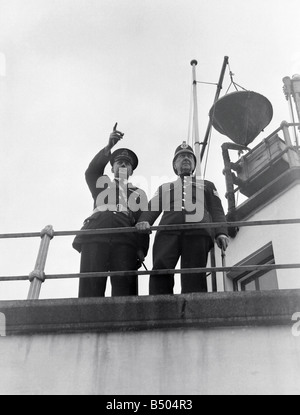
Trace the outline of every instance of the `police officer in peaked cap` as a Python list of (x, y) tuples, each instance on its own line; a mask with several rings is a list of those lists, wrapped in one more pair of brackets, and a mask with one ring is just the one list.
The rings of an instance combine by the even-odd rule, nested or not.
[[(85, 174), (86, 181), (94, 201), (92, 214), (85, 221), (82, 229), (97, 229), (131, 227), (136, 224), (142, 211), (135, 207), (141, 205), (141, 201), (147, 205), (147, 197), (144, 191), (131, 184), (127, 181), (138, 165), (138, 158), (134, 152), (127, 148), (120, 148), (111, 153), (112, 148), (123, 138), (124, 134), (117, 130), (117, 123), (109, 137), (108, 143), (91, 161)], [(73, 242), (74, 249), (81, 253), (80, 273), (93, 272), (125, 271), (137, 270), (141, 265), (148, 251), (149, 245), (149, 235), (134, 233), (119, 233), (96, 235), (77, 235)], [(92, 277), (90, 278), (81, 278), (79, 285), (79, 297), (103, 297), (105, 293), (107, 277)], [(120, 275), (111, 278), (112, 296), (137, 295), (138, 290), (137, 276), (124, 277)], [(108, 163), (111, 163), (111, 171), (114, 176), (113, 180), (103, 173)], [(135, 209), (131, 208), (129, 201), (133, 202)]]
[[(160, 186), (152, 199), (149, 203), (147, 211), (142, 212), (136, 227), (140, 233), (148, 232), (161, 213), (163, 214), (159, 225), (174, 225), (200, 223), (226, 222), (224, 211), (217, 190), (212, 182), (205, 180), (198, 180), (193, 174), (196, 168), (197, 160), (193, 150), (187, 143), (184, 142), (176, 148), (173, 160), (173, 170), (178, 177), (176, 181), (166, 183)], [(229, 242), (227, 227), (220, 226), (219, 228), (213, 229), (204, 228), (200, 229), (157, 231), (153, 247), (153, 270), (175, 269), (179, 259), (181, 259), (181, 268), (198, 268), (206, 267), (209, 252), (212, 248), (215, 240), (220, 248), (226, 250)], [(207, 292), (206, 273), (181, 274), (181, 287), (182, 293)], [(168, 274), (163, 275), (151, 276), (149, 291), (150, 295), (165, 294), (172, 294), (174, 286), (174, 274)], [(196, 212), (199, 205), (199, 213)]]
[(133, 171), (137, 168), (138, 164), (138, 159), (135, 153), (132, 151), (126, 148), (120, 148), (122, 149), (118, 149), (113, 152), (110, 158), (110, 163), (113, 168), (115, 162), (123, 161), (128, 162), (131, 166)]

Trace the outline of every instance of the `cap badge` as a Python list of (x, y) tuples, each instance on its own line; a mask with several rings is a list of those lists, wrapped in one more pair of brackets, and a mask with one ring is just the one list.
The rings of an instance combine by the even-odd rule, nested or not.
[(185, 149), (188, 148), (188, 145), (184, 140), (181, 146), (181, 148)]

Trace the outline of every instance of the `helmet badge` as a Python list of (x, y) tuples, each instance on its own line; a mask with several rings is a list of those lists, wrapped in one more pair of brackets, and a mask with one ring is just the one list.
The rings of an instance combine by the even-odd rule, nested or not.
[(183, 141), (182, 145), (181, 143), (181, 148), (184, 149), (188, 148), (188, 143), (187, 145), (186, 141)]

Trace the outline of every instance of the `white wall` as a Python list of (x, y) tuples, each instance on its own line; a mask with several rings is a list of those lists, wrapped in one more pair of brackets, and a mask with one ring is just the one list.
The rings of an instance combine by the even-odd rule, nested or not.
[[(276, 264), (299, 263), (300, 243), (300, 225), (293, 225), (260, 226), (250, 227), (242, 227), (239, 232), (236, 238), (231, 240), (227, 253), (227, 265), (231, 266), (236, 264), (264, 246), (272, 241)], [(270, 203), (252, 216), (249, 221), (289, 219), (300, 219), (300, 185), (296, 185), (278, 198)], [(290, 270), (277, 270), (278, 280), (280, 289), (285, 289), (300, 288), (300, 273), (299, 269), (294, 269)]]
[(0, 339), (0, 394), (138, 394), (165, 394), (169, 395), (190, 394), (196, 395), (211, 394), (300, 394), (300, 337), (292, 337), (291, 327), (199, 329), (101, 334), (62, 334), (6, 337)]

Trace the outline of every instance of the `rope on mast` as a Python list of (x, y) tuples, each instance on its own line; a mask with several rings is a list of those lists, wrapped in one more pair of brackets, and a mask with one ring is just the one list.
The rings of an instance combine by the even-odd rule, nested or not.
[[(223, 81), (225, 73), (229, 58), (230, 57), (226, 56), (225, 55), (222, 68), (218, 84), (217, 85), (217, 89), (214, 101), (214, 103), (218, 100), (221, 90), (223, 86)], [(210, 118), (209, 121), (204, 139), (200, 157), (202, 161), (206, 148), (211, 132), (212, 125), (212, 121)]]
[(189, 114), (188, 125), (187, 142), (189, 146), (191, 142), (191, 130), (192, 118), (192, 114), (193, 96), (193, 84), (191, 86), (190, 97)]
[(221, 73), (216, 94), (213, 105), (214, 110), (210, 118), (201, 153), (201, 161), (204, 156), (207, 146), (207, 150), (204, 168), (204, 176), (205, 176), (208, 163), (209, 152), (211, 143), (212, 127), (214, 119), (215, 111), (215, 105), (218, 100), (221, 91), (225, 73), (227, 65), (229, 70), (229, 74), (231, 82), (225, 94), (226, 96), (232, 84), (238, 93), (238, 88), (243, 89), (241, 90), (247, 91), (248, 90), (235, 82), (233, 78), (235, 74), (232, 71), (229, 62), (229, 58), (225, 55)]
[[(194, 105), (193, 110), (193, 131), (192, 138), (194, 142), (198, 168), (197, 175), (201, 176), (201, 178), (205, 176), (207, 168), (208, 163), (209, 151), (211, 143), (212, 126), (214, 118), (214, 111), (208, 125), (204, 140), (201, 144), (199, 138), (198, 116), (197, 95), (197, 83), (213, 85), (217, 85), (217, 89), (213, 105), (215, 105), (220, 96), (221, 90), (223, 86), (223, 82), (227, 65), (228, 65), (231, 82), (225, 94), (226, 95), (232, 85), (233, 85), (237, 92), (238, 88), (242, 89), (246, 91), (248, 90), (235, 82), (233, 78), (234, 74), (230, 67), (229, 61), (229, 57), (225, 55), (219, 81), (218, 83), (206, 82), (196, 80), (196, 73), (195, 68), (198, 63), (196, 60), (192, 60), (191, 64), (193, 68), (193, 81), (192, 85), (193, 91), (193, 101)], [(191, 109), (192, 105), (190, 105), (189, 123), (188, 136), (188, 143), (190, 143), (191, 113)], [(201, 163), (205, 153), (207, 147), (207, 152), (205, 161), (204, 166), (204, 171), (202, 176), (201, 171)], [(200, 157), (198, 159), (198, 152), (200, 152)], [(200, 150), (200, 145), (202, 145), (202, 149)]]
[(197, 161), (196, 170), (196, 178), (202, 178), (201, 167), (200, 146), (199, 132), (198, 117), (198, 113), (197, 92), (196, 67), (198, 63), (196, 60), (192, 60), (191, 63), (192, 67), (193, 79), (193, 99), (194, 103), (193, 108), (193, 129), (195, 152)]
[[(207, 148), (205, 164), (204, 171), (204, 179), (206, 175), (206, 173), (208, 162), (209, 153), (211, 142), (212, 128), (209, 128), (208, 130), (208, 134), (206, 144)], [(217, 93), (214, 99), (213, 108), (213, 112), (211, 121), (211, 125), (212, 125), (215, 115), (215, 104), (217, 101), (219, 97), (219, 96)]]
[(235, 82), (233, 78), (235, 75), (232, 71), (230, 65), (228, 61), (229, 73), (231, 81), (231, 82), (225, 94), (226, 96), (231, 86), (233, 85), (236, 91), (238, 91), (238, 90), (237, 86), (238, 87), (244, 90), (245, 91), (247, 91), (247, 89), (246, 89)]

